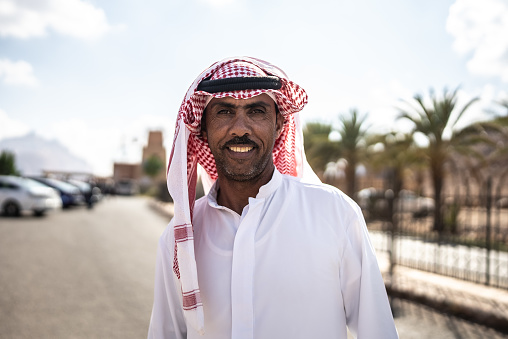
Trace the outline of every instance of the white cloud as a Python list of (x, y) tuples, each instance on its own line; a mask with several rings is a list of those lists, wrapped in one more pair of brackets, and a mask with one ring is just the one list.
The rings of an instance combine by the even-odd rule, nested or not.
[(467, 65), (469, 71), (475, 74), (487, 76), (499, 76), (504, 82), (508, 82), (508, 4), (502, 0), (486, 0), (482, 1), (472, 0), (457, 0), (450, 8), (446, 29), (455, 39), (453, 47), (459, 54), (463, 55), (472, 52), (472, 56)]
[(499, 104), (508, 98), (508, 93), (489, 84), (486, 84), (481, 90), (479, 106), (481, 106), (481, 112), (475, 116), (478, 118), (474, 121), (484, 120), (488, 120), (495, 116), (506, 115), (506, 109)]
[(0, 140), (7, 138), (13, 137), (22, 136), (29, 133), (30, 129), (28, 126), (21, 122), (11, 119), (7, 114), (7, 113), (0, 109)]
[(95, 7), (90, 3), (80, 0), (0, 0), (0, 36), (22, 38), (38, 37), (47, 35), (47, 30), (51, 29), (61, 34), (84, 39), (92, 39), (100, 37), (113, 28), (108, 22), (105, 14), (103, 10)]
[(27, 62), (23, 61), (18, 61), (14, 62), (10, 60), (6, 59), (0, 59), (0, 81), (2, 78), (4, 83), (10, 85), (31, 86), (35, 86), (39, 83), (33, 73), (33, 69), (31, 65)]

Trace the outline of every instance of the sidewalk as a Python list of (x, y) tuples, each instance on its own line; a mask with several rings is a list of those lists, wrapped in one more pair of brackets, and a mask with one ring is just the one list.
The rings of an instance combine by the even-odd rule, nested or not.
[[(454, 278), (444, 276), (402, 266), (395, 266), (393, 278), (389, 272), (389, 259), (387, 253), (379, 252), (377, 256), (379, 264), (389, 296), (410, 300), (433, 308), (441, 312), (489, 327), (508, 335), (508, 290), (501, 289), (473, 283)], [(151, 206), (160, 213), (171, 218), (173, 214), (173, 205), (152, 200)]]
[(387, 253), (377, 253), (378, 261), (385, 283), (388, 292), (391, 297), (398, 297), (426, 305), (444, 313), (453, 315), (494, 329), (508, 335), (508, 290), (500, 289), (440, 275), (397, 265), (391, 278), (389, 272), (389, 259)]
[(159, 201), (160, 200), (151, 199), (149, 204), (152, 209), (168, 218), (169, 219), (173, 217), (174, 213), (174, 208), (173, 203), (167, 203)]

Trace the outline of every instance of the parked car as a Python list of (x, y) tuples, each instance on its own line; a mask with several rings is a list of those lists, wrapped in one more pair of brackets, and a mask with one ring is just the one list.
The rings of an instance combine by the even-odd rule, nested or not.
[(373, 187), (363, 189), (356, 193), (356, 200), (364, 213), (366, 220), (384, 220), (389, 218), (390, 214), (388, 210), (388, 206), (387, 193), (385, 190), (377, 189)]
[[(358, 203), (360, 206), (366, 213), (369, 218), (388, 218), (390, 214), (388, 210), (388, 199), (393, 196), (393, 192), (390, 190), (381, 190), (370, 187), (360, 190), (356, 195)], [(419, 196), (414, 192), (404, 189), (399, 192), (398, 197), (394, 202), (395, 212), (400, 213), (411, 213), (415, 218), (428, 216), (434, 211), (435, 205), (434, 200), (431, 198)]]
[(127, 179), (123, 179), (118, 181), (115, 185), (115, 193), (119, 195), (134, 195), (139, 193), (139, 189), (138, 186), (134, 180)]
[(81, 205), (85, 203), (84, 197), (78, 188), (68, 183), (55, 179), (51, 178), (39, 177), (30, 177), (30, 178), (39, 182), (55, 189), (59, 191), (62, 202), (63, 208), (67, 208), (72, 206)]
[(90, 208), (101, 199), (101, 189), (89, 183), (82, 181), (73, 179), (69, 179), (68, 182), (72, 185), (76, 186), (81, 192), (85, 199), (86, 204)]
[(397, 210), (401, 212), (408, 212), (412, 213), (414, 217), (422, 217), (430, 215), (434, 211), (435, 205), (434, 199), (427, 197), (418, 196), (417, 194), (411, 191), (407, 190), (400, 190), (396, 204)]
[(41, 216), (48, 211), (58, 209), (62, 207), (62, 202), (59, 193), (54, 189), (40, 183), (36, 181), (25, 178), (14, 176), (8, 176), (0, 175), (0, 205), (2, 213), (7, 216), (18, 216), (24, 211), (31, 211), (37, 216)]

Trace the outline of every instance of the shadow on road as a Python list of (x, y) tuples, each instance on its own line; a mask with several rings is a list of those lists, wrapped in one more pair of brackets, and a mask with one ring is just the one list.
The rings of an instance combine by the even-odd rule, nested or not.
[(431, 308), (399, 298), (392, 298), (391, 303), (397, 328), (401, 339), (425, 339), (429, 338), (438, 339), (481, 339), (485, 338), (496, 339), (507, 339), (508, 335), (503, 334), (481, 325), (468, 322), (464, 320), (445, 314), (439, 312)]

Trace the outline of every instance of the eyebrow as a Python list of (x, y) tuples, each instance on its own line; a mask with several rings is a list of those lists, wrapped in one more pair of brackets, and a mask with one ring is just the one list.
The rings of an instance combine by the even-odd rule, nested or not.
[(245, 105), (237, 105), (230, 103), (218, 102), (210, 104), (210, 108), (214, 108), (218, 106), (226, 108), (244, 108), (248, 109), (260, 106), (267, 108), (271, 105), (262, 101), (258, 101)]

